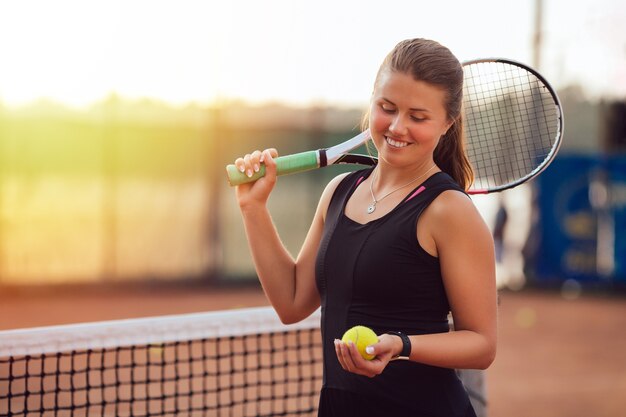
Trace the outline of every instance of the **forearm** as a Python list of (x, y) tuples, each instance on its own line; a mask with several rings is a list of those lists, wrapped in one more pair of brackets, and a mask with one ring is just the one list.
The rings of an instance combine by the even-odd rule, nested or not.
[(444, 333), (409, 336), (411, 343), (411, 349), (410, 360), (434, 366), (458, 369), (485, 369), (494, 361), (496, 346), (495, 338), (474, 331), (466, 330), (460, 330)]
[(245, 230), (250, 250), (256, 270), (258, 276), (265, 293), (271, 303), (281, 318), (292, 315), (292, 309), (294, 308), (296, 273), (295, 261), (283, 244), (274, 225), (269, 212), (266, 207), (245, 208), (241, 210)]

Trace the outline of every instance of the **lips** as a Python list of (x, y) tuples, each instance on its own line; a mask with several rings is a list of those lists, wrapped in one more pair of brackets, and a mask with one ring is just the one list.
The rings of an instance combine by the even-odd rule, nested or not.
[(385, 139), (386, 143), (395, 148), (401, 148), (405, 147), (409, 145), (409, 143), (395, 140), (390, 138), (390, 137), (385, 136)]

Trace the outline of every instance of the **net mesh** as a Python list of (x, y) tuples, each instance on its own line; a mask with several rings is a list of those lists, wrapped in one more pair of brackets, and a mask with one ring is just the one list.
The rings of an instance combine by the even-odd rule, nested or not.
[(485, 61), (471, 64), (464, 67), (464, 125), (467, 142), (467, 153), (475, 173), (475, 182), (469, 191), (486, 190), (493, 191), (519, 183), (534, 175), (555, 153), (561, 133), (561, 113), (553, 92), (541, 79), (525, 68), (506, 62)]
[(295, 326), (283, 326), (270, 308), (225, 312), (72, 326), (0, 332), (0, 415), (5, 416), (315, 416), (321, 381), (321, 342), (318, 314)]

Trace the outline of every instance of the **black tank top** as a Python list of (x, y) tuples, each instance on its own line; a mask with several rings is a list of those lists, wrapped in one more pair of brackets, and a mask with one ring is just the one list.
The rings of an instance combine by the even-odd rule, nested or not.
[(469, 398), (454, 370), (426, 365), (405, 360), (391, 361), (382, 374), (373, 378), (364, 377), (343, 371), (336, 357), (333, 340), (341, 337), (344, 331), (357, 324), (368, 326), (378, 334), (392, 330), (401, 331), (410, 335), (448, 332), (449, 305), (441, 277), (439, 260), (426, 252), (419, 244), (416, 234), (418, 218), (427, 206), (442, 192), (448, 190), (464, 191), (446, 174), (441, 172), (433, 175), (410, 192), (391, 212), (380, 218), (364, 224), (357, 223), (345, 215), (346, 203), (358, 185), (371, 174), (372, 169), (351, 173), (340, 182), (330, 202), (316, 262), (316, 281), (321, 298), (322, 316), (321, 324), (324, 350), (324, 387), (345, 390), (375, 397), (429, 416), (462, 416), (468, 410)]

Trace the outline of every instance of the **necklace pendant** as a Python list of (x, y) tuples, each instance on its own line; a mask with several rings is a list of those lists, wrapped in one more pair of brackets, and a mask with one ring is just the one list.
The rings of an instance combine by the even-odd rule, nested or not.
[(372, 203), (372, 204), (368, 206), (367, 210), (367, 214), (371, 214), (375, 211), (376, 207), (376, 203)]

